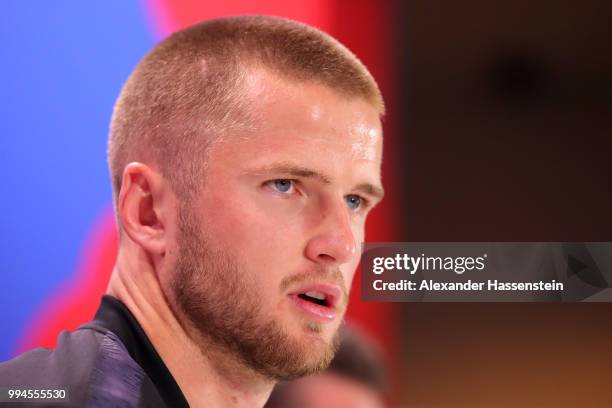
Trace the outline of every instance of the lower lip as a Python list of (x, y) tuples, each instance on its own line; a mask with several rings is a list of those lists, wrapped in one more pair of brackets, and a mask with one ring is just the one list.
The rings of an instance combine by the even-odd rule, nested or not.
[(290, 295), (291, 299), (297, 307), (309, 317), (316, 320), (324, 322), (328, 322), (333, 321), (336, 317), (336, 311), (331, 308), (319, 305), (301, 298), (297, 295)]

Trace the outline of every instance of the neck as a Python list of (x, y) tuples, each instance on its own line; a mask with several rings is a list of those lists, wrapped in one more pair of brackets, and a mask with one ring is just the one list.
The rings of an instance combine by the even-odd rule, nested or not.
[(135, 317), (181, 389), (191, 407), (260, 407), (264, 405), (272, 390), (274, 382), (252, 371), (237, 361), (235, 357), (214, 344), (206, 341), (186, 324), (181, 324), (169, 305), (162, 290), (154, 267), (145, 254), (130, 259), (122, 254), (120, 250), (107, 292), (124, 303)]

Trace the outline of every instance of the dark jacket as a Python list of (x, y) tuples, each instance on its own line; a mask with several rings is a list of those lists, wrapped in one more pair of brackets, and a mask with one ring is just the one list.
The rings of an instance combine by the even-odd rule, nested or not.
[(110, 296), (104, 296), (93, 321), (82, 326), (73, 332), (64, 331), (59, 336), (56, 348), (52, 350), (40, 348), (32, 350), (0, 365), (0, 389), (4, 394), (0, 401), (7, 401), (7, 388), (49, 390), (63, 388), (67, 390), (67, 396), (63, 401), (38, 399), (34, 402), (10, 404), (0, 402), (0, 406), (75, 407), (189, 407), (179, 387), (133, 315), (120, 301)]

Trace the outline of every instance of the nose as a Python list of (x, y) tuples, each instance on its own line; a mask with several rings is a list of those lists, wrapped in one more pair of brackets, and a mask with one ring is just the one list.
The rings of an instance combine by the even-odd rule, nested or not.
[(357, 254), (357, 244), (355, 235), (352, 228), (349, 212), (344, 204), (333, 206), (329, 206), (318, 214), (318, 220), (314, 235), (309, 239), (305, 250), (307, 258), (314, 262), (323, 266), (337, 266), (352, 261)]

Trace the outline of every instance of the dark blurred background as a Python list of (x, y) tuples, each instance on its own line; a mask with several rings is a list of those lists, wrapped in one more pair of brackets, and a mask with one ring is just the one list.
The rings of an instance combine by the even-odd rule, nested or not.
[[(401, 226), (397, 240), (415, 241), (612, 241), (612, 48), (611, 3), (600, 1), (565, 2), (512, 0), (455, 2), (425, 1), (395, 2), (397, 105), (391, 109), (399, 116), (396, 161), (401, 168)], [(477, 304), (405, 304), (401, 305), (402, 335), (402, 400), (409, 406), (608, 406), (612, 405), (612, 304)]]
[[(110, 191), (105, 161), (106, 132), (114, 99), (133, 66), (157, 41), (176, 30), (203, 19), (235, 14), (268, 14), (284, 16), (315, 25), (340, 39), (364, 61), (378, 80), (386, 99), (384, 180), (388, 196), (368, 222), (368, 241), (612, 241), (610, 154), (612, 150), (612, 5), (604, 1), (552, 2), (518, 0), (454, 2), (429, 1), (263, 0), (256, 2), (244, 0), (160, 0), (88, 2), (71, 1), (35, 2), (5, 1), (0, 27), (3, 37), (1, 155), (0, 211), (3, 285), (0, 298), (0, 361), (32, 346), (52, 346), (59, 330), (74, 328), (91, 317), (103, 293), (116, 250)], [(608, 406), (612, 404), (612, 304), (379, 304), (360, 302), (357, 278), (348, 317), (382, 344), (393, 373), (392, 406)]]

